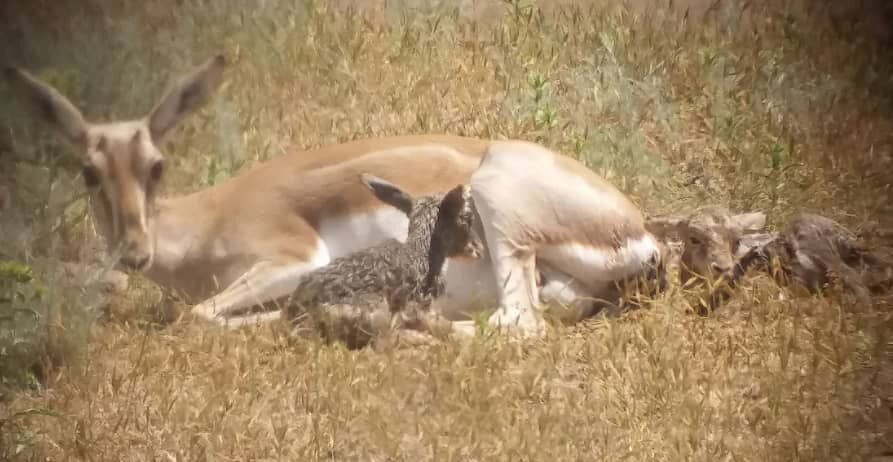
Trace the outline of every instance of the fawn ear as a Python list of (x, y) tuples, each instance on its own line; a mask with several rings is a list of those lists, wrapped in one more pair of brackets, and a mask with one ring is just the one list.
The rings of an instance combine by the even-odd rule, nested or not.
[(674, 234), (678, 234), (682, 224), (684, 224), (686, 220), (682, 217), (675, 215), (670, 216), (648, 217), (645, 221), (645, 229), (660, 240), (665, 240)]
[(385, 203), (394, 207), (403, 212), (408, 216), (411, 214), (413, 203), (413, 198), (396, 185), (373, 175), (366, 173), (362, 173), (360, 178), (364, 185), (372, 191), (378, 199)]
[(32, 106), (38, 110), (40, 118), (72, 143), (78, 144), (85, 141), (88, 127), (80, 111), (72, 104), (70, 100), (48, 84), (40, 80), (24, 70), (9, 66), (4, 73), (8, 81), (19, 86), (30, 100)]
[(730, 218), (731, 224), (741, 232), (753, 232), (761, 230), (766, 226), (766, 215), (762, 212), (753, 212), (751, 213), (747, 213), (735, 215)]
[(737, 251), (735, 253), (735, 258), (740, 258), (748, 252), (759, 247), (764, 247), (777, 238), (777, 235), (773, 233), (764, 233), (751, 233), (745, 234), (740, 237)]

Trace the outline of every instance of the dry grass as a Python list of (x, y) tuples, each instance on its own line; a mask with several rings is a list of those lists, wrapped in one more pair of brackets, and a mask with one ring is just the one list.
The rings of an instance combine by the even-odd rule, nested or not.
[[(52, 260), (88, 253), (89, 233), (73, 155), (38, 125), (7, 110), (0, 140), (0, 176), (6, 188), (0, 235), (24, 237), (4, 241), (0, 256), (30, 263), (54, 302), (33, 304), (35, 312), (57, 313), (51, 335), (31, 334), (0, 323), (15, 341), (34, 342), (57, 360), (41, 363), (39, 386), (26, 389), (6, 386), (0, 398), (0, 458), (69, 460), (863, 460), (893, 449), (893, 318), (887, 298), (867, 308), (837, 298), (793, 298), (757, 277), (724, 312), (706, 319), (685, 314), (689, 301), (674, 288), (649, 307), (612, 320), (559, 329), (544, 340), (517, 343), (494, 337), (422, 348), (348, 351), (311, 340), (289, 341), (277, 325), (231, 333), (188, 322), (158, 323), (167, 310), (150, 283), (114, 300), (101, 322), (89, 323), (99, 304), (89, 289), (77, 291), (52, 278)], [(406, 11), (392, 5), (370, 19), (342, 10), (325, 11), (326, 2), (272, 0), (247, 8), (237, 0), (96, 2), (39, 10), (8, 23), (1, 58), (24, 64), (55, 82), (93, 117), (134, 117), (148, 110), (168, 78), (222, 49), (231, 63), (224, 88), (207, 110), (189, 120), (164, 147), (169, 159), (166, 192), (190, 192), (286, 150), (385, 134), (436, 132), (536, 140), (579, 158), (627, 191), (645, 210), (656, 213), (710, 202), (766, 211), (775, 225), (795, 210), (819, 211), (863, 232), (892, 227), (889, 191), (891, 158), (890, 58), (860, 30), (793, 6), (753, 4), (744, 12), (732, 2), (683, 20), (661, 7), (646, 9), (578, 8), (541, 14), (519, 1), (508, 2), (505, 22), (475, 27), (449, 4)], [(47, 343), (45, 339), (80, 339), (85, 357), (72, 342)]]

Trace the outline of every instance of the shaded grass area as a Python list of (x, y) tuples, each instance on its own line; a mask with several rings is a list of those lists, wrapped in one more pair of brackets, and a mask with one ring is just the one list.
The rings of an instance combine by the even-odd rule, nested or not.
[[(36, 283), (3, 272), (2, 290), (26, 294), (8, 305), (36, 314), (0, 319), (3, 360), (4, 390), (0, 407), (0, 456), (26, 459), (144, 460), (346, 459), (351, 460), (594, 460), (863, 460), (893, 448), (893, 350), (889, 299), (867, 307), (832, 298), (795, 298), (757, 277), (721, 315), (705, 319), (685, 315), (690, 300), (674, 288), (646, 309), (614, 320), (561, 329), (545, 340), (517, 344), (497, 337), (420, 349), (349, 352), (312, 341), (288, 342), (278, 326), (229, 333), (183, 322), (159, 324), (157, 289), (141, 283), (124, 297), (104, 301), (90, 284), (58, 276), (55, 262), (95, 255), (74, 152), (19, 109), (5, 111), (0, 139), (1, 235), (0, 257), (32, 268)], [(740, 5), (730, 2), (685, 18), (661, 6), (650, 8), (567, 6), (544, 12), (521, 1), (504, 2), (504, 21), (474, 25), (454, 3), (403, 2), (370, 17), (325, 2), (272, 0), (247, 8), (237, 0), (206, 2), (91, 2), (52, 9), (37, 1), (29, 15), (11, 16), (1, 59), (26, 66), (58, 86), (93, 119), (140, 117), (149, 110), (171, 77), (222, 50), (230, 63), (222, 91), (203, 112), (186, 121), (163, 147), (168, 159), (165, 193), (185, 193), (213, 184), (285, 151), (372, 136), (435, 132), (538, 141), (577, 158), (625, 190), (649, 214), (719, 202), (738, 210), (764, 210), (776, 226), (796, 210), (817, 211), (867, 234), (892, 226), (889, 191), (891, 152), (889, 56), (855, 24), (838, 23), (795, 3)], [(39, 282), (44, 302), (27, 298)], [(17, 101), (2, 85), (3, 101)]]

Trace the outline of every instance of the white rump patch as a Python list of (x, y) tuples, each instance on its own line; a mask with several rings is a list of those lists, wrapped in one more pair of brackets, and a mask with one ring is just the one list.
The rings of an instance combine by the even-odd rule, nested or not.
[(523, 141), (500, 141), (492, 144), (480, 167), (472, 176), (471, 182), (476, 201), (482, 201), (484, 197), (491, 198), (498, 208), (514, 203), (523, 208), (526, 200), (545, 198), (560, 198), (564, 202), (568, 201), (584, 213), (594, 207), (606, 215), (610, 213), (625, 213), (618, 201), (618, 196), (604, 193), (595, 189), (585, 178), (562, 169), (558, 164), (559, 154), (541, 145)]
[(365, 213), (325, 219), (321, 221), (318, 232), (328, 250), (329, 256), (334, 259), (377, 245), (388, 239), (395, 238), (405, 243), (408, 233), (408, 217), (402, 212), (390, 206), (383, 204), (381, 206)]

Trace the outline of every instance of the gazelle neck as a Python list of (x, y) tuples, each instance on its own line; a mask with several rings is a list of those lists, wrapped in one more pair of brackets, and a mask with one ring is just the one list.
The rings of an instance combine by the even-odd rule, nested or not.
[[(190, 196), (157, 198), (148, 218), (149, 238), (153, 244), (153, 252), (151, 263), (139, 273), (157, 284), (177, 291), (188, 298), (200, 298), (212, 293), (213, 289), (199, 281), (207, 272), (189, 270), (191, 266), (197, 266), (203, 262), (194, 261), (201, 252), (204, 218), (197, 212), (202, 209), (189, 206), (194, 199)], [(117, 242), (107, 217), (103, 215), (100, 207), (91, 207), (91, 214), (97, 231), (111, 256), (115, 254)]]
[[(159, 199), (156, 203), (151, 221), (150, 231), (154, 244), (154, 256), (151, 266), (145, 270), (144, 275), (158, 284), (178, 291), (188, 299), (203, 299), (224, 288), (228, 283), (229, 275), (217, 274), (218, 268), (215, 264), (215, 257), (226, 254), (226, 249), (219, 248), (226, 239), (211, 239), (207, 232), (209, 221), (206, 214), (207, 208), (193, 205), (199, 194), (194, 194), (189, 196)], [(213, 282), (215, 278), (222, 278), (218, 285)]]

